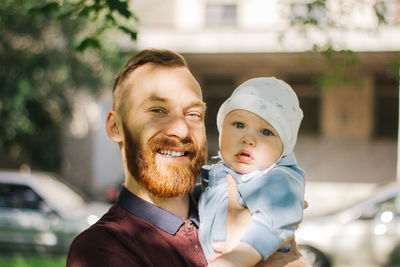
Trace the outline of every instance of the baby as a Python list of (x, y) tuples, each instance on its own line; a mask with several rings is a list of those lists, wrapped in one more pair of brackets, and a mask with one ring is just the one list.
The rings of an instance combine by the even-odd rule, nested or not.
[[(297, 138), (297, 134), (303, 115), (296, 95), (290, 86), (284, 82), (273, 77), (251, 79), (241, 84), (221, 106), (217, 115), (217, 125), (219, 133), (220, 154), (222, 161), (213, 165), (203, 167), (202, 178), (204, 189), (199, 202), (200, 227), (199, 236), (202, 247), (207, 259), (213, 254), (212, 244), (217, 241), (224, 241), (226, 237), (225, 232), (228, 201), (226, 174), (231, 174), (237, 183), (239, 203), (247, 208), (251, 213), (251, 219), (245, 232), (237, 240), (235, 246), (222, 254), (216, 261), (230, 262), (232, 266), (253, 266), (261, 260), (265, 260), (278, 249), (285, 250), (289, 248), (288, 240), (292, 237), (297, 225), (301, 222), (302, 218), (304, 202), (304, 187), (305, 181), (304, 172), (298, 168), (293, 151)], [(235, 253), (237, 249), (245, 250), (245, 254)]]

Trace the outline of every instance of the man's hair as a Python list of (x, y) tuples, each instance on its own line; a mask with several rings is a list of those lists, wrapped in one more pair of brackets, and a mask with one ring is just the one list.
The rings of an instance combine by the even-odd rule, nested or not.
[(122, 85), (124, 82), (135, 69), (147, 63), (151, 63), (163, 66), (172, 67), (188, 67), (186, 62), (184, 58), (179, 54), (173, 51), (165, 50), (150, 49), (148, 50), (144, 50), (138, 53), (131, 57), (125, 65), (119, 72), (115, 80), (113, 88), (113, 109), (118, 111), (120, 115), (124, 117), (126, 112), (126, 101), (129, 90), (124, 89)]

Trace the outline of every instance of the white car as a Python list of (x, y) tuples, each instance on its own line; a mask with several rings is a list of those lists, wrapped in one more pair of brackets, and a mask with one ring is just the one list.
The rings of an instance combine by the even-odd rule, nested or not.
[[(399, 254), (400, 236), (400, 184), (394, 183), (385, 186), (377, 190), (366, 199), (348, 207), (340, 210), (329, 215), (308, 219), (301, 223), (295, 234), (297, 242), (303, 255), (315, 267), (321, 267), (336, 266), (340, 267), (349, 266), (366, 267), (390, 265), (386, 266), (400, 266)], [(397, 262), (393, 262), (397, 255)]]
[(69, 186), (51, 174), (45, 173), (22, 173), (15, 171), (0, 171), (0, 251), (31, 251), (56, 252), (65, 253), (68, 249), (73, 239), (82, 231), (97, 221), (101, 215), (107, 211), (111, 205), (99, 202), (88, 202), (80, 195)]

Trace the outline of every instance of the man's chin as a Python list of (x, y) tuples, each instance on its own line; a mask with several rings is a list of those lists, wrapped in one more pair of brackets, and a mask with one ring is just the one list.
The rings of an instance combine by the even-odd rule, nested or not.
[(180, 197), (186, 193), (190, 192), (194, 187), (196, 175), (191, 167), (191, 163), (188, 159), (183, 161), (179, 161), (163, 156), (156, 156), (154, 159), (146, 161), (149, 163), (145, 171), (141, 173), (139, 182), (140, 181), (144, 187), (156, 197), (163, 198)]
[(183, 170), (190, 169), (191, 162), (190, 162), (188, 158), (179, 160), (166, 158), (156, 158), (155, 162), (156, 162), (155, 166), (158, 170), (160, 174), (169, 175), (171, 175), (171, 171), (174, 173), (179, 173), (179, 170)]
[(147, 179), (142, 179), (141, 182), (149, 192), (153, 194), (155, 197), (162, 198), (173, 198), (180, 197), (189, 192), (193, 190), (194, 184), (189, 176), (183, 177), (183, 175), (176, 173), (170, 170), (169, 172), (159, 172), (158, 180), (153, 178)]

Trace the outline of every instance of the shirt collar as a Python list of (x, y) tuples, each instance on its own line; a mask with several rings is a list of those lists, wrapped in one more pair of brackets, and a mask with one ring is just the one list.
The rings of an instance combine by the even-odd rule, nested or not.
[[(170, 212), (152, 204), (138, 197), (132, 193), (123, 185), (118, 198), (117, 204), (122, 208), (134, 215), (142, 219), (147, 221), (162, 230), (172, 235), (176, 233), (184, 222), (182, 218)], [(190, 198), (189, 219), (198, 227), (199, 225), (199, 220), (197, 208), (196, 204), (190, 195), (189, 200)]]

